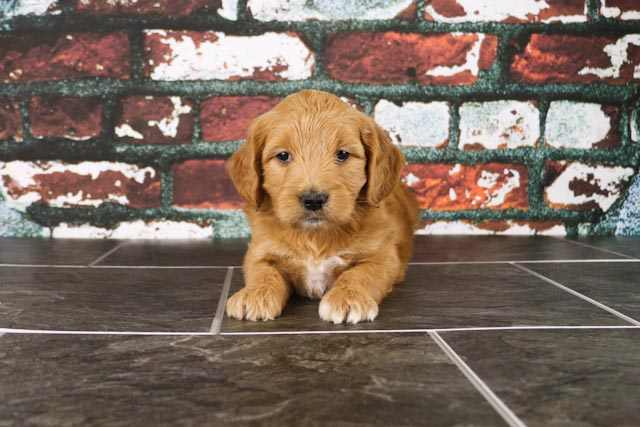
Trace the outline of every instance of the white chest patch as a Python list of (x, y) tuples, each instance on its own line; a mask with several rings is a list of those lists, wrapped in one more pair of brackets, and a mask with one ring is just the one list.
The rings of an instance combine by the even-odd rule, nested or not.
[(332, 284), (334, 280), (334, 271), (336, 267), (345, 265), (344, 260), (338, 256), (334, 256), (324, 259), (305, 262), (307, 273), (304, 282), (304, 291), (309, 298), (318, 298), (322, 297)]

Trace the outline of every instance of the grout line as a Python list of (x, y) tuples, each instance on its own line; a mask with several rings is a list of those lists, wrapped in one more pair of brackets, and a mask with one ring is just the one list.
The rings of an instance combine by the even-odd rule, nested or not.
[[(26, 264), (0, 263), (0, 267), (15, 267), (44, 268), (48, 267), (55, 268), (81, 268), (104, 269), (216, 269), (241, 268), (240, 265), (225, 266), (183, 265), (147, 265), (143, 266), (139, 265), (78, 265), (74, 264), (64, 265)], [(408, 264), (413, 266), (430, 265), (488, 265), (511, 264), (542, 264), (565, 263), (633, 263), (640, 262), (640, 259), (618, 259), (590, 259), (584, 260), (580, 259), (572, 260), (555, 260), (515, 261), (448, 261), (442, 262), (413, 262)]]
[(0, 334), (33, 334), (56, 335), (111, 335), (134, 336), (210, 336), (211, 332), (158, 332), (136, 331), (86, 331), (64, 330), (44, 330), (20, 329), (0, 328)]
[(557, 237), (553, 237), (555, 238), (562, 241), (569, 242), (569, 243), (593, 249), (612, 254), (624, 257), (630, 259), (634, 260), (638, 260), (638, 258), (624, 254), (614, 251), (602, 248), (592, 245), (586, 243), (580, 242), (574, 240), (563, 238)]
[(409, 265), (473, 265), (475, 264), (479, 265), (488, 264), (511, 264), (515, 263), (524, 264), (534, 264), (557, 263), (595, 263), (602, 262), (613, 263), (617, 262), (626, 263), (640, 262), (640, 259), (623, 259), (618, 258), (614, 259), (583, 259), (561, 260), (554, 259), (548, 260), (532, 260), (510, 261), (454, 261), (432, 262), (410, 262)]
[(430, 336), (448, 357), (458, 368), (461, 372), (472, 384), (478, 391), (499, 414), (510, 427), (527, 427), (511, 410), (489, 387), (442, 338), (437, 332), (429, 332)]
[(226, 276), (224, 282), (223, 288), (220, 295), (216, 312), (213, 320), (211, 325), (210, 332), (215, 335), (220, 335), (221, 325), (222, 327), (222, 321), (224, 314), (225, 307), (229, 291), (231, 282), (234, 269), (233, 267), (228, 267)]
[(11, 267), (34, 268), (78, 268), (83, 269), (90, 268), (86, 265), (57, 265), (35, 264), (0, 264), (0, 267)]
[(622, 319), (636, 326), (640, 326), (640, 322), (620, 312), (585, 295), (540, 274), (523, 266), (513, 263), (513, 266), (534, 276), (540, 279), (576, 296)]
[(97, 263), (101, 261), (113, 253), (120, 248), (130, 243), (132, 241), (130, 240), (125, 240), (110, 250), (105, 253), (89, 264), (87, 265), (90, 267), (94, 267)]
[(240, 266), (179, 266), (181, 265), (171, 266), (164, 265), (162, 266), (151, 265), (145, 266), (132, 266), (98, 265), (91, 268), (114, 269), (122, 268), (127, 269), (220, 269), (237, 268)]
[[(342, 330), (314, 330), (259, 332), (221, 332), (220, 336), (254, 336), (285, 335), (329, 335), (333, 334), (340, 335), (357, 334), (422, 333), (478, 332), (489, 331), (517, 331), (538, 330), (542, 331), (549, 330), (638, 330), (640, 326), (626, 325), (608, 326), (526, 326), (492, 327), (446, 328), (400, 329)], [(189, 332), (185, 331), (171, 332), (127, 331), (107, 331), (49, 330), (27, 329), (0, 328), (0, 334), (61, 334), (84, 335), (147, 335), (212, 336), (211, 331), (205, 332)]]

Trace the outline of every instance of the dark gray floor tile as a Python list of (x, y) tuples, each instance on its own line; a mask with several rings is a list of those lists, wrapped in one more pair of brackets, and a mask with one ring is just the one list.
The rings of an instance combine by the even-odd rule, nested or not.
[(606, 251), (611, 251), (620, 254), (635, 258), (640, 258), (640, 237), (627, 237), (618, 236), (614, 237), (596, 237), (584, 238), (566, 239), (575, 243), (588, 245), (596, 247)]
[[(241, 321), (224, 317), (222, 332), (309, 330), (389, 329), (407, 329), (544, 325), (627, 325), (628, 323), (597, 307), (508, 264), (482, 265), (441, 265), (433, 264), (428, 266), (412, 265), (403, 283), (395, 287), (382, 303), (377, 320), (353, 325), (335, 325), (321, 321), (317, 313), (319, 301), (298, 297), (292, 298), (284, 309), (282, 316), (274, 321), (262, 322)], [(239, 271), (235, 270), (230, 296), (244, 285)]]
[(149, 331), (208, 331), (213, 320), (227, 269), (128, 269), (56, 268), (0, 267), (0, 327), (27, 329), (68, 330)]
[(247, 244), (245, 240), (230, 240), (157, 240), (135, 241), (120, 248), (101, 261), (98, 265), (117, 266), (241, 266)]
[(444, 339), (469, 365), (479, 376), (514, 412), (528, 427), (547, 426), (611, 427), (640, 425), (640, 329), (621, 330), (491, 331), (487, 332), (441, 333)]
[(109, 240), (54, 239), (0, 238), (0, 264), (41, 265), (88, 265), (121, 243), (123, 241)]
[(578, 292), (583, 294), (624, 314), (640, 322), (640, 263), (616, 263), (595, 262), (586, 264), (537, 264), (527, 265), (528, 268)]
[(563, 240), (549, 237), (487, 236), (415, 236), (412, 262), (468, 262), (491, 261), (519, 261), (591, 259), (614, 259), (623, 257), (601, 251), (597, 249), (581, 246)]
[(8, 334), (0, 338), (0, 383), (13, 385), (0, 388), (0, 425), (54, 425), (58, 426), (119, 425), (154, 426), (162, 425), (289, 426), (502, 426), (504, 422), (427, 335), (362, 335), (239, 337), (111, 337), (24, 335)]

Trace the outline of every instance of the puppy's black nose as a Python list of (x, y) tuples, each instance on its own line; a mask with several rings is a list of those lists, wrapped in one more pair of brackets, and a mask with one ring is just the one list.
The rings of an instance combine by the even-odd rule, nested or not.
[(308, 210), (315, 211), (322, 209), (328, 198), (327, 194), (322, 192), (316, 191), (309, 191), (301, 193), (299, 197), (300, 201), (304, 208)]

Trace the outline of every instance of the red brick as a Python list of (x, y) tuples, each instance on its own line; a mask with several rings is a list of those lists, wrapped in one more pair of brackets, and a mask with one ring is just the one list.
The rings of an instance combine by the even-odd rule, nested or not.
[(403, 179), (416, 194), (421, 209), (438, 210), (497, 209), (515, 208), (520, 209), (527, 209), (528, 202), (527, 195), (527, 170), (524, 165), (514, 164), (491, 163), (476, 165), (426, 164), (413, 164), (406, 166), (403, 172)]
[(18, 105), (14, 102), (9, 100), (0, 100), (0, 140), (12, 139), (16, 141), (22, 141), (22, 121)]
[[(533, 34), (526, 45), (518, 49), (511, 66), (511, 72), (514, 80), (524, 83), (573, 83), (586, 84), (600, 82), (612, 84), (626, 84), (640, 81), (640, 77), (634, 74), (634, 69), (640, 65), (640, 35), (629, 35), (618, 38), (610, 36), (577, 36), (562, 34), (545, 35), (541, 34)], [(624, 49), (613, 48), (617, 44)], [(613, 64), (623, 64), (619, 66)]]
[(475, 5), (471, 2), (467, 2), (467, 8), (463, 7), (458, 0), (432, 0), (426, 3), (424, 19), (445, 22), (499, 22), (514, 23), (567, 21), (574, 22), (577, 16), (581, 16), (586, 22), (585, 5), (585, 0), (546, 0), (547, 7), (539, 9), (538, 5), (530, 2), (531, 10), (527, 12), (522, 10), (525, 6), (521, 4), (511, 12), (509, 8), (492, 7), (487, 9), (483, 7), (482, 3)]
[(185, 208), (205, 209), (209, 208), (224, 209), (237, 209), (246, 205), (237, 193), (229, 176), (228, 171), (227, 161), (207, 159), (205, 160), (189, 160), (174, 166), (173, 171), (173, 200), (175, 206)]
[(121, 100), (121, 107), (117, 114), (115, 133), (118, 142), (140, 144), (191, 144), (193, 132), (193, 104), (184, 98), (175, 97), (131, 96)]
[(254, 118), (272, 109), (278, 102), (278, 98), (263, 96), (227, 96), (223, 97), (216, 97), (203, 101), (201, 105), (201, 118), (203, 139), (207, 141), (226, 141), (237, 140), (246, 138), (249, 125)]
[(52, 97), (33, 97), (30, 104), (31, 134), (37, 138), (53, 137), (83, 140), (97, 136), (101, 130), (102, 104), (100, 98), (74, 98)]
[(53, 39), (44, 36), (5, 40), (0, 46), (0, 80), (6, 83), (15, 82), (44, 81), (88, 77), (104, 77), (122, 79), (128, 78), (130, 71), (130, 58), (128, 37), (124, 31), (113, 33), (73, 33)]
[(640, 20), (640, 3), (636, 0), (600, 0), (600, 14), (608, 18), (614, 18), (620, 20)]
[(77, 0), (76, 4), (79, 11), (91, 13), (99, 15), (132, 15), (155, 14), (173, 17), (180, 17), (189, 15), (195, 12), (202, 13), (210, 13), (215, 12), (221, 8), (222, 4), (222, 0), (188, 0), (184, 1), (166, 0), (139, 0), (135, 1), (125, 0), (106, 1), (102, 0)]
[[(405, 34), (393, 32), (351, 32), (330, 34), (325, 54), (328, 73), (334, 78), (350, 82), (373, 83), (402, 83), (416, 81), (421, 84), (469, 85), (478, 80), (478, 70), (485, 70), (493, 64), (496, 55), (497, 39), (494, 35), (470, 34)], [(480, 43), (479, 56), (468, 55)], [(452, 67), (461, 67), (452, 71)]]
[(123, 204), (133, 208), (148, 208), (160, 206), (160, 173), (155, 168), (121, 163), (101, 162), (84, 162), (73, 164), (59, 161), (37, 162), (12, 161), (0, 165), (0, 185), (4, 186), (3, 193), (7, 195), (6, 203), (19, 206), (34, 203), (42, 203), (58, 207), (97, 206), (106, 202)]

